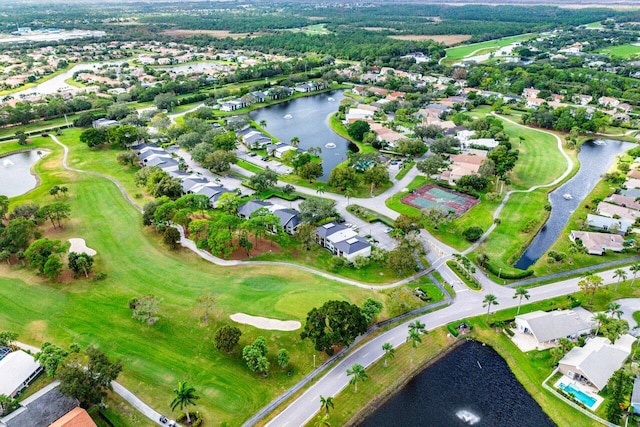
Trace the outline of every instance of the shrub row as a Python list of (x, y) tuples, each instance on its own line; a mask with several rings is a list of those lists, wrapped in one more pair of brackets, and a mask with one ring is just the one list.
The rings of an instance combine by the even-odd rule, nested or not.
[(502, 269), (502, 271), (494, 266), (489, 262), (488, 262), (483, 265), (488, 271), (497, 276), (503, 279), (520, 279), (525, 278), (531, 276), (534, 272), (529, 269), (525, 270), (507, 269)]
[(456, 261), (451, 260), (447, 261), (447, 265), (452, 268), (453, 268), (469, 287), (475, 290), (480, 290), (481, 287), (478, 281), (464, 268)]

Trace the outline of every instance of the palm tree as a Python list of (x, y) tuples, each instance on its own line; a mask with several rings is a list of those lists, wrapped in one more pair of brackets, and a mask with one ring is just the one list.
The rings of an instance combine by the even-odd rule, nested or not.
[(382, 348), (384, 352), (385, 352), (383, 357), (384, 359), (384, 367), (388, 367), (388, 359), (393, 359), (395, 356), (395, 349), (391, 344), (387, 342), (387, 343), (383, 344)]
[(319, 195), (321, 195), (325, 193), (325, 188), (323, 184), (318, 184), (316, 187), (316, 193)]
[(347, 204), (348, 206), (350, 202), (350, 198), (353, 194), (353, 189), (350, 187), (346, 187), (344, 191), (344, 194), (347, 200)]
[(267, 127), (267, 121), (263, 119), (259, 122), (260, 127), (265, 128)]
[(517, 287), (515, 291), (515, 293), (513, 297), (514, 299), (519, 298), (519, 302), (517, 311), (517, 315), (519, 314), (521, 306), (522, 299), (524, 298), (528, 300), (529, 300), (530, 296), (527, 289), (523, 287)]
[(590, 296), (589, 305), (592, 306), (594, 297), (597, 290), (602, 286), (603, 282), (603, 277), (593, 274), (589, 274), (585, 276), (578, 283), (578, 285), (585, 294)]
[(350, 384), (353, 384), (355, 392), (357, 392), (357, 383), (360, 381), (364, 381), (368, 378), (368, 374), (365, 372), (365, 368), (359, 364), (355, 364), (350, 368), (346, 370), (347, 376), (351, 376)]
[(326, 397), (320, 396), (320, 400), (321, 406), (320, 411), (325, 410), (327, 417), (329, 416), (330, 409), (334, 409), (333, 397)]
[(608, 319), (606, 314), (602, 312), (595, 314), (592, 319), (597, 322), (597, 326), (596, 330), (595, 335), (597, 335), (603, 323)]
[(637, 275), (640, 270), (640, 263), (635, 263), (630, 266), (630, 270), (633, 274), (633, 279), (631, 283), (631, 286), (632, 288), (635, 281)]
[(493, 305), (499, 305), (498, 301), (496, 296), (492, 294), (486, 294), (483, 300), (483, 307), (487, 307), (487, 313), (486, 320), (488, 321), (489, 316), (491, 307)]
[(410, 362), (413, 363), (413, 357), (415, 348), (417, 348), (418, 343), (422, 343), (419, 332), (415, 330), (410, 329), (406, 341), (411, 343), (411, 351)]
[(621, 309), (621, 305), (620, 304), (615, 302), (612, 302), (608, 304), (606, 312), (612, 317), (617, 317), (619, 321), (620, 320), (623, 313)]
[(614, 278), (618, 278), (615, 289), (617, 292), (620, 282), (626, 280), (627, 278), (627, 273), (624, 269), (620, 268), (619, 268), (614, 271), (613, 279)]
[(300, 138), (296, 136), (293, 136), (290, 141), (292, 146), (294, 147), (298, 147), (300, 142)]
[(318, 415), (315, 422), (314, 423), (314, 427), (330, 427), (329, 418), (327, 414), (323, 415)]
[(409, 324), (408, 327), (410, 331), (415, 331), (419, 334), (426, 334), (427, 332), (425, 328), (425, 325), (418, 320), (417, 320), (412, 323)]
[(189, 413), (188, 406), (192, 405), (196, 406), (195, 400), (201, 398), (195, 394), (195, 388), (193, 387), (187, 386), (187, 383), (183, 381), (178, 383), (178, 388), (173, 390), (176, 396), (171, 403), (171, 410), (174, 411), (176, 407), (179, 407), (181, 411), (185, 411), (187, 422), (191, 423)]

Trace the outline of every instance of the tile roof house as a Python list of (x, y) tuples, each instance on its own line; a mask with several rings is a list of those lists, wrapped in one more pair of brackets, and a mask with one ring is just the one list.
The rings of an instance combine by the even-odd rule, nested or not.
[(589, 333), (592, 327), (591, 323), (586, 321), (573, 310), (559, 310), (550, 312), (538, 311), (516, 316), (515, 319), (516, 327), (520, 332), (533, 335), (536, 340), (541, 344), (556, 341), (561, 338), (576, 338), (580, 335)]
[(602, 390), (616, 370), (620, 369), (625, 361), (631, 353), (632, 346), (635, 341), (634, 337), (628, 334), (621, 336), (613, 345), (607, 338), (601, 337), (595, 337), (588, 340), (584, 347), (575, 347), (568, 352), (560, 361), (558, 365), (560, 372), (575, 380), (587, 382), (597, 389)]
[(74, 409), (79, 406), (79, 402), (74, 398), (65, 395), (58, 390), (59, 381), (55, 381), (27, 398), (21, 401), (18, 409), (3, 418), (0, 418), (0, 427), (47, 426)]
[(588, 232), (572, 230), (570, 233), (570, 239), (573, 241), (580, 240), (585, 248), (586, 248), (589, 254), (596, 255), (604, 255), (606, 250), (610, 250), (616, 252), (620, 252), (624, 249), (623, 245), (624, 241), (623, 237), (618, 234), (613, 234), (593, 232)]
[[(617, 205), (631, 209), (636, 210), (640, 210), (640, 202), (636, 201), (636, 199), (619, 194), (613, 194), (606, 198), (605, 201)], [(640, 172), (640, 171), (632, 171), (635, 172)]]
[(91, 416), (83, 408), (77, 407), (72, 410), (48, 426), (51, 427), (97, 427), (96, 423), (92, 420)]
[(600, 202), (597, 207), (596, 214), (607, 217), (626, 220), (630, 222), (635, 222), (636, 218), (640, 217), (640, 212), (635, 210), (613, 204), (606, 202)]

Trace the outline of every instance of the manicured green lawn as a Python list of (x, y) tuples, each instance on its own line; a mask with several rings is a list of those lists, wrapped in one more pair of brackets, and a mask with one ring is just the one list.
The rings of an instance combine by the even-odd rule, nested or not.
[(482, 52), (479, 54), (497, 50), (500, 48), (519, 41), (523, 41), (537, 36), (537, 34), (528, 34), (522, 35), (512, 36), (484, 42), (458, 46), (446, 49), (446, 61), (454, 61), (462, 59), (464, 57), (469, 55), (478, 50), (487, 50), (487, 52)]
[[(339, 284), (289, 268), (273, 266), (219, 268), (186, 251), (170, 252), (164, 248), (155, 232), (140, 227), (140, 214), (126, 202), (113, 183), (101, 178), (60, 171), (61, 149), (43, 140), (43, 146), (50, 146), (55, 152), (35, 167), (44, 182), (41, 187), (21, 197), (20, 201), (49, 202), (48, 189), (52, 184), (63, 183), (68, 186), (72, 218), (61, 231), (48, 230), (47, 237), (65, 239), (81, 236), (97, 252), (95, 269), (108, 274), (105, 281), (79, 280), (68, 283), (49, 283), (18, 266), (0, 266), (0, 330), (15, 330), (23, 341), (38, 345), (47, 340), (63, 346), (74, 342), (98, 345), (111, 357), (123, 359), (125, 369), (118, 380), (159, 411), (169, 414), (172, 391), (178, 381), (185, 380), (196, 387), (201, 397), (197, 408), (210, 422), (237, 425), (277, 395), (301, 379), (312, 368), (311, 343), (300, 341), (299, 332), (262, 331), (252, 327), (239, 325), (243, 333), (239, 348), (261, 335), (266, 336), (272, 360), (272, 373), (266, 378), (250, 373), (239, 356), (239, 350), (228, 356), (214, 350), (212, 340), (215, 330), (224, 323), (230, 323), (227, 315), (238, 312), (281, 319), (295, 319), (303, 322), (308, 311), (329, 299), (345, 299), (359, 304), (372, 292)], [(128, 305), (129, 299), (150, 293), (161, 299), (160, 322), (150, 327), (133, 320)], [(120, 167), (113, 160), (111, 150), (94, 152), (77, 144), (72, 149), (72, 164), (110, 171)], [(216, 310), (209, 325), (202, 325), (196, 299), (207, 292), (217, 295)], [(291, 377), (275, 365), (273, 357), (279, 348), (287, 348), (292, 357)]]
[(640, 54), (640, 46), (636, 45), (629, 44), (620, 45), (611, 47), (604, 48), (599, 50), (598, 53), (603, 53), (625, 58), (630, 58), (639, 54)]

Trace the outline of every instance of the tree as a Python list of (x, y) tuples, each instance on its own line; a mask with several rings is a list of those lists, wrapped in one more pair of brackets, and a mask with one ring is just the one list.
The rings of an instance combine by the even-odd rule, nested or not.
[(38, 268), (39, 273), (43, 274), (45, 265), (48, 260), (50, 255), (63, 253), (64, 249), (62, 243), (58, 240), (50, 240), (46, 238), (39, 239), (30, 244), (25, 252), (25, 256), (31, 268)]
[(48, 257), (43, 267), (43, 271), (44, 275), (48, 278), (53, 281), (57, 281), (61, 274), (63, 269), (63, 265), (59, 258), (59, 256), (55, 254), (48, 255)]
[(597, 327), (594, 335), (598, 335), (599, 331), (603, 324), (608, 318), (606, 314), (602, 312), (600, 312), (595, 315), (591, 318), (597, 323)]
[(635, 263), (630, 266), (630, 271), (632, 272), (633, 276), (632, 283), (631, 281), (631, 286), (632, 288), (635, 281), (637, 275), (640, 270), (640, 263)]
[(9, 414), (21, 406), (18, 401), (4, 394), (0, 394), (0, 417), (2, 417)]
[(589, 305), (593, 306), (593, 299), (598, 289), (602, 286), (603, 282), (603, 278), (597, 275), (588, 273), (578, 283), (579, 288), (587, 295), (589, 296)]
[(85, 130), (80, 134), (79, 138), (80, 142), (87, 144), (90, 148), (102, 145), (107, 143), (107, 133), (106, 129), (102, 128), (90, 128)]
[(73, 274), (77, 277), (82, 271), (87, 279), (92, 268), (94, 260), (93, 256), (87, 254), (83, 252), (82, 253), (70, 252), (68, 256), (68, 267), (75, 273)]
[(5, 216), (8, 214), (9, 210), (9, 198), (5, 195), (0, 195), (0, 221), (4, 220)]
[(321, 406), (320, 411), (324, 410), (327, 416), (329, 416), (330, 409), (333, 409), (334, 407), (333, 397), (330, 396), (325, 398), (326, 397), (320, 396), (320, 400)]
[(371, 324), (377, 315), (382, 311), (383, 307), (383, 303), (379, 301), (375, 300), (371, 298), (367, 298), (363, 304), (363, 306), (361, 310), (362, 314), (365, 318), (367, 324)]
[(237, 147), (237, 137), (236, 132), (231, 131), (225, 132), (214, 136), (212, 142), (216, 150), (230, 151), (234, 151)]
[(14, 332), (10, 331), (3, 331), (1, 332), (0, 333), (0, 347), (8, 347), (12, 346), (15, 341), (17, 340), (18, 336), (18, 334)]
[(515, 299), (519, 299), (518, 303), (518, 307), (516, 315), (519, 315), (520, 310), (523, 297), (524, 298), (528, 300), (529, 300), (530, 296), (528, 290), (524, 287), (521, 286), (516, 288), (515, 293), (513, 297)]
[(312, 246), (315, 242), (315, 235), (316, 227), (311, 224), (307, 223), (303, 223), (296, 229), (295, 236), (298, 241), (299, 241), (302, 246), (306, 248), (307, 251), (310, 250)]
[(413, 360), (413, 357), (415, 348), (417, 348), (418, 343), (422, 343), (422, 340), (418, 331), (410, 329), (408, 335), (405, 341), (411, 343), (411, 352), (410, 361), (412, 364)]
[(276, 185), (278, 176), (272, 169), (266, 168), (265, 170), (255, 173), (249, 180), (249, 185), (253, 188), (258, 192), (262, 192)]
[(351, 368), (348, 368), (346, 372), (347, 376), (351, 377), (349, 383), (353, 385), (356, 393), (357, 391), (357, 383), (362, 381), (363, 382), (368, 378), (368, 374), (366, 373), (365, 369), (362, 365), (358, 364), (354, 364)]
[(315, 349), (318, 351), (325, 351), (328, 355), (332, 355), (336, 346), (346, 346), (351, 344), (357, 336), (365, 332), (367, 327), (367, 323), (365, 318), (362, 314), (360, 308), (345, 301), (340, 301), (332, 300), (327, 302), (319, 308), (314, 308), (308, 313), (303, 332), (300, 334), (303, 340), (308, 338), (314, 342)]
[(293, 136), (290, 141), (292, 146), (294, 147), (298, 147), (300, 142), (300, 138), (296, 136)]
[(365, 170), (363, 177), (364, 182), (372, 186), (372, 189), (383, 185), (389, 182), (389, 174), (387, 168), (381, 165), (374, 165)]
[(180, 246), (181, 237), (180, 233), (178, 229), (172, 226), (167, 226), (163, 234), (163, 243), (167, 244), (171, 250), (177, 250)]
[(468, 191), (473, 190), (481, 192), (487, 189), (488, 183), (488, 179), (478, 175), (472, 174), (470, 175), (465, 175), (459, 178), (456, 182), (456, 186)]
[(11, 253), (10, 251), (5, 249), (5, 250), (0, 251), (0, 262), (2, 261), (6, 261), (9, 266), (10, 264)]
[(411, 158), (423, 155), (427, 151), (427, 147), (421, 139), (401, 138), (397, 143), (397, 145), (394, 151), (405, 155)]
[(350, 124), (347, 130), (349, 136), (355, 140), (361, 142), (364, 136), (364, 134), (370, 132), (370, 126), (368, 122), (361, 120), (357, 120)]
[(608, 391), (609, 397), (606, 408), (606, 412), (607, 420), (616, 425), (620, 425), (624, 413), (623, 408), (633, 388), (633, 377), (631, 376), (623, 368), (616, 371), (609, 380), (606, 387)]
[(472, 226), (465, 229), (462, 234), (465, 238), (467, 240), (470, 242), (474, 242), (480, 239), (482, 236), (484, 232), (482, 228), (476, 226)]
[(629, 323), (625, 320), (620, 320), (609, 317), (605, 319), (600, 328), (600, 333), (605, 337), (613, 344), (623, 335), (628, 333), (629, 329)]
[(138, 161), (138, 157), (137, 156), (134, 152), (130, 151), (126, 151), (118, 154), (116, 157), (117, 162), (121, 165), (126, 166), (134, 166), (136, 165)]
[(323, 175), (323, 171), (322, 164), (313, 162), (309, 162), (297, 168), (297, 174), (302, 178), (310, 181), (319, 177)]
[(289, 363), (290, 359), (290, 357), (286, 349), (283, 348), (278, 351), (277, 358), (277, 363), (282, 369), (286, 368)]
[(6, 227), (3, 231), (0, 228), (0, 237), (2, 237), (3, 246), (8, 250), (13, 253), (27, 249), (29, 246), (31, 239), (33, 239), (38, 231), (37, 227), (34, 221), (18, 217), (9, 221)]
[(491, 294), (486, 294), (483, 300), (483, 307), (487, 307), (487, 313), (486, 320), (488, 321), (489, 316), (491, 307), (494, 305), (498, 305), (497, 297), (495, 295)]
[(63, 393), (75, 398), (79, 400), (82, 407), (86, 408), (92, 405), (100, 403), (107, 395), (106, 390), (112, 390), (111, 382), (115, 380), (122, 369), (122, 365), (119, 361), (111, 362), (104, 353), (94, 347), (89, 347), (82, 353), (73, 353), (67, 357), (63, 363), (58, 368), (58, 378), (60, 382), (59, 390)]
[(140, 297), (132, 299), (129, 303), (129, 307), (133, 310), (133, 317), (138, 320), (145, 321), (148, 325), (152, 325), (160, 319), (156, 316), (159, 311), (159, 299), (154, 295), (148, 294)]
[(216, 349), (229, 353), (233, 350), (238, 343), (240, 338), (242, 334), (239, 328), (229, 325), (225, 325), (216, 331), (214, 338), (214, 344)]
[(354, 168), (348, 167), (335, 167), (331, 172), (327, 184), (330, 186), (342, 191), (348, 187), (354, 188), (358, 186), (358, 177), (356, 172)]
[(49, 219), (51, 222), (54, 228), (62, 228), (62, 220), (67, 219), (70, 217), (71, 208), (69, 204), (64, 202), (54, 202), (54, 203), (41, 207), (37, 213), (36, 212), (36, 217), (42, 219)]
[(620, 283), (621, 281), (625, 281), (627, 278), (627, 273), (624, 269), (620, 268), (619, 268), (614, 271), (613, 278), (617, 278), (616, 286), (615, 290), (617, 291)]
[(259, 372), (267, 375), (270, 365), (270, 364), (266, 356), (268, 352), (266, 345), (266, 341), (264, 337), (260, 336), (251, 344), (244, 347), (242, 351), (242, 358), (246, 361), (247, 365), (252, 372)]
[(186, 382), (183, 381), (178, 383), (178, 387), (172, 391), (177, 395), (175, 397), (171, 403), (171, 410), (174, 411), (176, 407), (179, 407), (181, 411), (184, 411), (187, 419), (187, 423), (190, 424), (191, 423), (190, 418), (188, 407), (197, 405), (195, 401), (201, 398), (197, 395), (194, 387), (188, 386)]
[(171, 92), (167, 93), (161, 93), (155, 96), (154, 101), (153, 100), (155, 107), (159, 110), (166, 110), (170, 113), (176, 104), (176, 98), (175, 93)]
[(384, 352), (384, 357), (383, 355), (384, 363), (384, 367), (388, 367), (388, 361), (389, 359), (393, 359), (395, 356), (395, 349), (389, 342), (383, 344), (382, 349)]
[(428, 157), (424, 160), (420, 162), (418, 162), (416, 166), (418, 170), (428, 176), (436, 175), (444, 168), (446, 164), (443, 158), (439, 154), (435, 154)]
[(607, 307), (606, 312), (613, 318), (614, 316), (618, 318), (618, 320), (620, 320), (623, 313), (623, 311), (620, 304), (615, 302), (610, 302)]
[(267, 128), (267, 121), (264, 119), (262, 119), (261, 121), (260, 119), (259, 126), (262, 128)]
[(333, 200), (313, 197), (309, 197), (299, 204), (299, 209), (302, 222), (314, 224), (331, 217), (335, 215), (335, 201)]
[(42, 366), (49, 377), (54, 377), (58, 368), (69, 354), (69, 352), (58, 346), (45, 341), (41, 347), (41, 351), (34, 355), (34, 359)]

